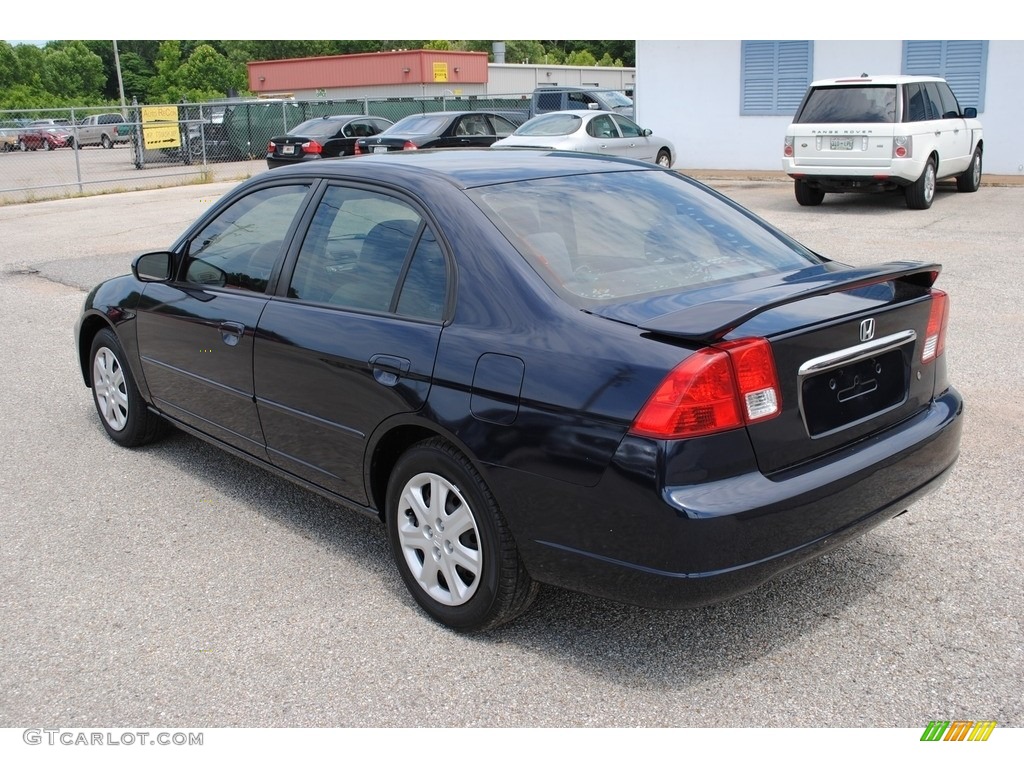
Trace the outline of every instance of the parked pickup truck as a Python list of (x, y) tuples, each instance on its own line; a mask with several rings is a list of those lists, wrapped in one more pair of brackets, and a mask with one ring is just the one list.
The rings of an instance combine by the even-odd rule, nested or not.
[(86, 117), (75, 127), (75, 139), (78, 146), (101, 146), (108, 149), (113, 147), (115, 143), (125, 143), (130, 141), (130, 134), (120, 134), (118, 127), (127, 120), (121, 113), (105, 113)]
[(587, 109), (594, 109), (616, 112), (632, 119), (634, 115), (633, 100), (618, 90), (589, 88), (577, 86), (538, 86), (532, 94), (529, 117), (533, 117), (548, 112)]

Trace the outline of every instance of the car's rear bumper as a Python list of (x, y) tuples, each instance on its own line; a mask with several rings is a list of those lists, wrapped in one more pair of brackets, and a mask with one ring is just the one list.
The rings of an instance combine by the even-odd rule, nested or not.
[[(951, 388), (926, 411), (844, 450), (794, 470), (766, 478), (753, 468), (728, 478), (685, 486), (658, 488), (661, 479), (644, 470), (644, 456), (664, 455), (665, 447), (637, 438), (627, 438), (601, 483), (591, 489), (576, 488), (577, 500), (546, 504), (539, 498), (526, 502), (534, 505), (526, 524), (539, 533), (519, 542), (526, 566), (537, 580), (628, 603), (659, 608), (682, 608), (717, 602), (750, 590), (784, 570), (842, 544), (906, 510), (908, 506), (941, 484), (957, 459), (962, 428), (962, 399)], [(591, 498), (582, 504), (577, 496), (586, 489)], [(510, 520), (514, 531), (524, 520)]]
[(321, 155), (317, 154), (304, 154), (300, 156), (288, 158), (275, 156), (267, 153), (266, 158), (269, 170), (280, 167), (290, 167), (304, 162), (317, 161), (322, 159)]
[(794, 158), (783, 158), (783, 171), (795, 179), (802, 179), (811, 184), (839, 190), (847, 190), (868, 189), (879, 186), (906, 186), (919, 179), (924, 170), (926, 158), (895, 158), (890, 161), (876, 165), (832, 165), (803, 162)]

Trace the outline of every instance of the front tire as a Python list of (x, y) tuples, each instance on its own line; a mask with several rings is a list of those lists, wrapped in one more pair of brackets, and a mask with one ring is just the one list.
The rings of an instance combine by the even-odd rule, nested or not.
[(94, 402), (102, 425), (110, 438), (124, 447), (135, 447), (151, 441), (161, 433), (165, 423), (161, 418), (150, 412), (140, 394), (130, 370), (125, 361), (125, 354), (115, 334), (109, 329), (103, 329), (96, 334), (91, 345), (90, 356), (91, 385)]
[(975, 148), (975, 150), (970, 164), (964, 173), (956, 177), (957, 188), (959, 192), (970, 193), (975, 192), (979, 189), (982, 172), (982, 156), (981, 147)]
[(805, 181), (797, 178), (794, 182), (794, 191), (797, 202), (802, 206), (816, 206), (821, 204), (824, 198), (825, 193), (820, 189), (812, 187)]
[(521, 561), (514, 540), (492, 494), (472, 464), (448, 442), (436, 437), (413, 446), (396, 463), (387, 486), (386, 521), (392, 551), (399, 573), (415, 600), (433, 619), (454, 630), (466, 632), (489, 629), (516, 618), (527, 609), (537, 593), (538, 585), (530, 578)]
[(661, 149), (658, 153), (656, 159), (656, 164), (665, 168), (671, 168), (672, 163), (671, 159), (671, 155), (667, 149)]
[(930, 208), (933, 202), (936, 186), (936, 171), (934, 158), (929, 158), (921, 175), (914, 183), (904, 188), (904, 193), (908, 209), (922, 210)]

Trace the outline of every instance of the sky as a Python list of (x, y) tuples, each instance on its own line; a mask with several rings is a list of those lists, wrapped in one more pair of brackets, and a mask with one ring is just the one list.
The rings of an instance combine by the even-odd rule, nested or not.
[[(548, 0), (521, 0), (486, 15), (424, 13), (423, 2), (392, 0), (387, 18), (361, 13), (337, 25), (344, 39), (537, 39), (539, 28), (546, 39), (758, 39), (1024, 39), (1024, 21), (995, 0), (972, 0), (970, 14), (964, 14), (962, 0), (932, 0), (927, 19), (910, 13), (900, 15), (882, 8), (882, 19), (864, 12), (845, 17), (819, 13), (795, 13), (792, 5), (745, 0), (714, 4), (635, 5), (629, 13), (610, 13), (605, 5), (589, 19), (580, 3), (553, 4)], [(9, 15), (3, 21), (8, 42), (71, 39), (292, 39), (273, 18), (252, 18), (224, 5), (206, 5), (199, 26), (192, 15), (174, 14), (143, 18), (141, 14), (82, 15), (80, 0), (50, 0), (47, 14)]]

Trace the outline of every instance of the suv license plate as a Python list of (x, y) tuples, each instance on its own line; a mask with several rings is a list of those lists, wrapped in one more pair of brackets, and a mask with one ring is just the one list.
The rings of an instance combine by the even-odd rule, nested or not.
[(854, 140), (851, 136), (844, 138), (830, 138), (830, 150), (853, 150)]

